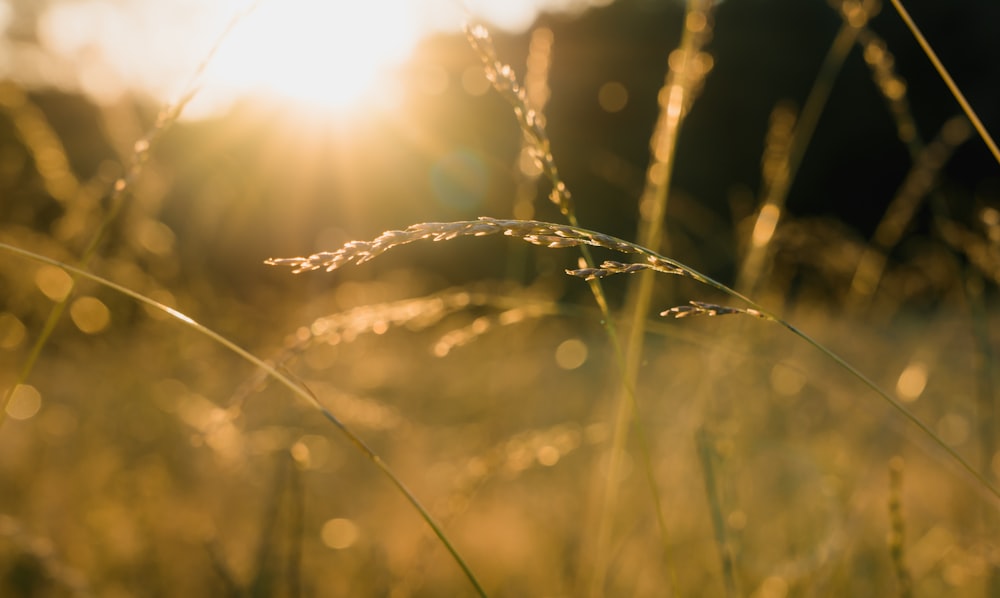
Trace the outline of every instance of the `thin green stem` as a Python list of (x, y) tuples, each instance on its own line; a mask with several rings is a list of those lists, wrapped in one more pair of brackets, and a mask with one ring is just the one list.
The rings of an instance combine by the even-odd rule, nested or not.
[(198, 322), (183, 313), (117, 283), (74, 266), (1, 242), (0, 249), (21, 257), (64, 269), (76, 277), (92, 281), (131, 298), (140, 303), (165, 313), (235, 354), (244, 360), (267, 373), (267, 375), (281, 384), (306, 403), (320, 412), (322, 416), (335, 426), (358, 450), (374, 464), (403, 495), (445, 547), (479, 596), (483, 597), (487, 595), (468, 565), (448, 538), (441, 527), (412, 492), (369, 445), (342, 422), (314, 396), (289, 376), (217, 332)]

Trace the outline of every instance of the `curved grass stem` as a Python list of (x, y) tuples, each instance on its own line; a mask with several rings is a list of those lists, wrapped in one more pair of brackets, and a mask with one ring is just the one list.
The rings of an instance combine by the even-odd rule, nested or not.
[(1000, 491), (982, 474), (920, 419), (855, 367), (816, 340), (738, 291), (681, 263), (642, 246), (607, 234), (572, 226), (536, 221), (481, 219), (474, 221), (443, 222), (414, 224), (402, 231), (387, 231), (372, 241), (354, 241), (333, 252), (325, 252), (306, 257), (270, 259), (266, 264), (292, 266), (296, 272), (321, 269), (331, 271), (345, 265), (364, 263), (395, 247), (423, 240), (444, 241), (463, 236), (480, 237), (501, 234), (532, 244), (552, 248), (591, 246), (640, 257), (643, 261), (633, 263), (605, 262), (599, 267), (567, 270), (568, 274), (590, 281), (616, 274), (653, 270), (662, 273), (684, 276), (744, 302), (749, 310), (702, 309), (702, 313), (745, 313), (777, 323), (815, 348), (874, 392), (942, 450), (1000, 503)]
[(219, 333), (175, 309), (167, 306), (131, 289), (77, 267), (1, 242), (0, 249), (21, 257), (64, 269), (76, 277), (94, 282), (129, 297), (138, 302), (166, 314), (225, 348), (262, 371), (285, 387), (296, 396), (315, 409), (341, 432), (365, 457), (369, 459), (405, 498), (430, 528), (460, 568), (478, 596), (485, 597), (486, 593), (468, 565), (440, 526), (413, 493), (369, 445), (341, 421), (328, 409), (320, 403), (310, 391), (274, 366), (243, 348)]
[[(87, 266), (96, 254), (106, 235), (107, 229), (120, 213), (124, 206), (126, 198), (141, 175), (152, 149), (167, 129), (174, 124), (198, 91), (197, 82), (203, 75), (223, 43), (240, 21), (256, 9), (261, 0), (254, 0), (249, 6), (235, 14), (194, 71), (185, 91), (177, 101), (162, 108), (152, 128), (140, 139), (135, 142), (130, 162), (123, 175), (114, 182), (109, 193), (109, 208), (92, 234), (77, 263), (81, 267)], [(13, 396), (13, 389), (28, 379), (57, 325), (61, 319), (73, 294), (72, 289), (51, 308), (38, 337), (33, 344), (25, 361), (19, 370), (15, 381), (0, 399), (0, 429), (6, 420), (6, 409)]]

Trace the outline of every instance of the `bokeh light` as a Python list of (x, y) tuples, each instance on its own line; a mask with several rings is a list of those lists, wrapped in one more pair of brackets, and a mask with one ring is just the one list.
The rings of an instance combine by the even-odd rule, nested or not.
[(36, 271), (35, 282), (39, 289), (45, 296), (54, 301), (61, 301), (68, 295), (72, 288), (73, 284), (72, 279), (66, 271), (60, 268), (52, 266), (42, 266)]
[(26, 336), (27, 331), (23, 323), (15, 315), (8, 312), (0, 313), (0, 348), (7, 349), (12, 349), (20, 345)]
[(570, 338), (559, 344), (555, 353), (555, 359), (558, 366), (563, 369), (568, 370), (576, 369), (583, 365), (586, 361), (588, 356), (588, 349), (586, 344), (579, 338)]
[[(969, 138), (927, 121), (950, 122), (897, 39), (877, 52), (852, 47), (813, 138), (792, 145), (809, 111), (802, 108), (841, 18), (828, 5), (784, 0), (781, 8), (717, 2), (719, 11), (685, 19), (680, 0), (624, 2), (574, 16), (607, 0), (468, 0), (469, 10), (490, 22), (499, 58), (523, 83), (525, 105), (515, 114), (458, 28), (466, 19), (460, 0), (0, 0), (0, 237), (16, 248), (66, 262), (176, 309), (157, 310), (67, 270), (10, 257), (0, 261), (0, 586), (35, 569), (41, 595), (202, 595), (319, 589), (327, 595), (466, 595), (461, 573), (385, 471), (399, 475), (494, 594), (566, 596), (590, 585), (611, 595), (658, 595), (671, 582), (679, 595), (725, 594), (719, 549), (731, 551), (736, 587), (750, 595), (783, 597), (810, 591), (816, 581), (842, 595), (871, 595), (896, 583), (893, 558), (905, 548), (918, 595), (985, 586), (996, 521), (963, 516), (983, 511), (960, 470), (922, 453), (929, 431), (954, 452), (1000, 472), (997, 436), (983, 432), (1000, 279), (1000, 188), (994, 163), (986, 174), (958, 177), (951, 166), (987, 172), (967, 153)], [(926, 429), (913, 428), (841, 366), (769, 320), (718, 307), (718, 318), (659, 319), (655, 314), (691, 300), (747, 307), (694, 277), (656, 276), (644, 327), (631, 311), (642, 277), (616, 276), (592, 285), (564, 274), (586, 264), (569, 237), (548, 237), (553, 249), (498, 235), (386, 246), (367, 241), (415, 239), (408, 225), (480, 217), (564, 222), (568, 215), (546, 198), (555, 183), (548, 150), (573, 195), (581, 227), (634, 241), (663, 222), (661, 253), (736, 286), (911, 405)], [(870, 242), (911, 167), (956, 211), (932, 229), (936, 216), (927, 200), (890, 248)], [(377, 258), (362, 267), (293, 275), (261, 263), (267, 258), (371, 247)], [(684, 119), (676, 147), (650, 168), (651, 138), (661, 109)], [(844, 298), (866, 250), (880, 249), (865, 305)], [(669, 64), (705, 79), (696, 92), (658, 94)], [(885, 104), (907, 100), (919, 116), (911, 137), (899, 133)], [(657, 504), (671, 545), (685, 546), (684, 565), (673, 572), (662, 563)], [(906, 143), (944, 144), (963, 152), (929, 167)], [(674, 49), (684, 27), (713, 36), (693, 59)], [(185, 123), (158, 119), (162, 106), (196, 89)], [(879, 78), (896, 52), (908, 79)], [(88, 588), (62, 582), (53, 572), (78, 568)], [(647, 180), (670, 180), (665, 207)], [(780, 201), (769, 201), (784, 175), (795, 179)], [(868, 223), (841, 214), (867, 201)], [(859, 170), (871, 165), (886, 188), (872, 187)], [(593, 247), (595, 259), (642, 260)], [(228, 22), (253, 6), (212, 54)], [(544, 126), (549, 140), (537, 145), (530, 137)]]
[(324, 544), (329, 547), (336, 550), (340, 550), (348, 548), (354, 544), (359, 538), (360, 531), (357, 525), (349, 519), (343, 518), (335, 518), (327, 521), (323, 526), (321, 530), (321, 537)]
[(898, 394), (903, 401), (910, 402), (917, 400), (925, 390), (928, 378), (928, 369), (927, 364), (919, 361), (914, 361), (907, 366), (901, 373), (897, 381), (896, 388)]
[(111, 317), (110, 311), (106, 305), (98, 299), (93, 297), (85, 296), (75, 300), (70, 307), (70, 316), (75, 325), (83, 332), (89, 334), (95, 334), (101, 332), (109, 325)]
[(27, 420), (35, 416), (41, 408), (42, 402), (41, 394), (34, 386), (26, 384), (19, 384), (13, 390), (6, 408), (6, 412), (12, 419), (19, 420)]
[(628, 102), (628, 93), (627, 89), (621, 82), (615, 81), (609, 81), (600, 87), (598, 91), (598, 102), (603, 110), (612, 113), (619, 112), (624, 109)]

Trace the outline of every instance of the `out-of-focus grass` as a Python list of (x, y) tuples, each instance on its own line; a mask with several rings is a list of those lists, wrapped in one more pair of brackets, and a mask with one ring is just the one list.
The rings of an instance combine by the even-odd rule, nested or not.
[[(450, 92), (413, 102), (425, 119), (380, 118), (332, 127), (327, 137), (302, 138), (285, 119), (270, 128), (249, 108), (225, 122), (176, 127), (165, 133), (90, 267), (136, 291), (176, 307), (303, 381), (322, 404), (365, 439), (428, 507), (491, 595), (571, 596), (584, 592), (593, 528), (608, 470), (620, 476), (607, 549), (606, 595), (658, 596), (672, 586), (682, 595), (904, 595), (908, 579), (915, 595), (989, 595), (998, 565), (996, 504), (923, 436), (821, 354), (765, 322), (737, 317), (649, 321), (635, 388), (668, 536), (661, 538), (637, 440), (628, 439), (621, 465), (610, 469), (605, 455), (613, 434), (612, 399), (622, 383), (597, 309), (563, 269), (577, 267), (571, 253), (469, 238), (401, 250), (356, 270), (294, 277), (262, 267), (262, 258), (328, 249), (417, 221), (509, 214), (518, 125), (501, 104)], [(397, 491), (326, 422), (207, 338), (90, 282), (80, 281), (27, 384), (15, 390), (0, 436), (0, 593), (15, 595), (460, 595), (470, 590), (448, 555)], [(888, 246), (832, 220), (783, 214), (770, 242), (761, 298), (899, 397), (938, 437), (995, 480), (993, 353), (998, 220), (987, 186), (997, 170), (987, 170), (973, 199), (945, 169), (933, 193), (953, 211), (928, 210)], [(52, 131), (25, 137), (13, 108), (4, 112), (0, 241), (72, 263), (107, 209), (85, 185), (106, 189), (122, 171), (109, 160), (131, 132), (128, 105), (106, 110), (101, 117), (122, 127), (75, 138), (60, 96), (40, 94), (18, 105)], [(11, 384), (50, 309), (70, 289), (63, 271), (4, 256), (0, 261), (0, 387)], [(755, 222), (738, 189), (732, 192), (735, 226), (716, 213), (697, 216), (696, 191), (679, 189), (667, 221), (672, 247), (714, 272), (736, 272)], [(627, 189), (645, 166), (611, 153), (591, 170), (602, 183)], [(656, 311), (693, 299), (725, 300), (684, 279), (652, 296)], [(863, 302), (851, 301), (852, 282), (873, 251), (885, 259), (880, 280)], [(456, 77), (479, 60), (459, 42), (444, 41), (445, 66)], [(440, 202), (426, 173), (439, 172), (468, 204)], [(582, 220), (606, 210), (632, 215), (633, 203), (596, 207), (576, 186)], [(620, 305), (627, 279), (604, 281), (612, 305)], [(588, 160), (582, 151), (567, 151), (568, 177)], [(77, 179), (75, 195), (66, 191), (60, 163)], [(514, 259), (524, 279), (504, 281)], [(663, 567), (663, 541), (672, 555), (673, 573)], [(316, 177), (326, 167), (340, 176)]]
[[(7, 426), (2, 462), (6, 511), (51, 545), (53, 551), (27, 555), (12, 536), (6, 548), (22, 560), (43, 557), (40, 568), (69, 563), (98, 594), (155, 587), (166, 593), (220, 591), (210, 554), (218, 554), (235, 580), (255, 579), (255, 552), (263, 541), (274, 551), (266, 564), (281, 584), (289, 584), (292, 546), (301, 546), (301, 583), (320, 594), (373, 593), (405, 583), (428, 594), (465, 592), (446, 556), (407, 506), (363, 459), (313, 415), (270, 387), (249, 397), (238, 414), (224, 411), (235, 383), (250, 375), (248, 368), (190, 333), (158, 321), (81, 346), (53, 349), (34, 381), (46, 402), (39, 416)], [(737, 575), (744, 588), (773, 584), (865, 594), (891, 591), (895, 582), (888, 544), (888, 458), (904, 456), (907, 480), (900, 492), (910, 544), (906, 549), (916, 588), (969, 594), (985, 575), (990, 534), (976, 513), (988, 503), (959, 472), (916, 447), (927, 443), (828, 363), (754, 323), (725, 318), (656, 327), (641, 387), (657, 476), (664, 489), (668, 525), (679, 554), (679, 588), (685, 593), (723, 590), (693, 434), (708, 403), (726, 408), (707, 433)], [(291, 366), (335, 413), (361, 432), (441, 519), (486, 586), (496, 594), (569, 595), (597, 456), (610, 431), (593, 397), (614, 388), (600, 330), (591, 316), (557, 317), (504, 328), (437, 359), (431, 351), (443, 334), (471, 321), (461, 314), (423, 331), (394, 330), (308, 351)], [(913, 409), (964, 454), (974, 454), (974, 376), (962, 353), (974, 350), (959, 317), (923, 319), (876, 332), (865, 326), (830, 326), (825, 316), (802, 322), (855, 360), (879, 360), (879, 380), (891, 388), (904, 371), (928, 371), (928, 385)], [(656, 557), (648, 493), (629, 450), (608, 591), (655, 594), (666, 580)], [(278, 472), (294, 463), (300, 487)], [(278, 519), (269, 537), (261, 538), (270, 516)], [(53, 586), (40, 571), (31, 583)], [(305, 513), (297, 526), (290, 516), (296, 507)], [(721, 372), (709, 384), (704, 371)]]

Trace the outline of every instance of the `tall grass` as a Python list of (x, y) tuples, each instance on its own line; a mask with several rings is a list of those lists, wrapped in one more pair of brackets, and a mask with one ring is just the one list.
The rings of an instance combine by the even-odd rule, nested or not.
[[(131, 595), (149, 590), (240, 595), (727, 595), (980, 593), (997, 587), (996, 417), (989, 297), (982, 285), (997, 282), (996, 214), (984, 209), (972, 223), (960, 220), (933, 181), (971, 131), (964, 120), (949, 120), (936, 140), (923, 143), (887, 47), (870, 28), (875, 2), (835, 3), (842, 24), (800, 114), (784, 105), (774, 111), (763, 164), (763, 190), (745, 222), (731, 286), (671, 256), (670, 205), (681, 130), (712, 70), (713, 1), (690, 0), (662, 87), (634, 242), (583, 225), (543, 114), (482, 24), (468, 27), (468, 40), (494, 90), (512, 107), (512, 119), (565, 224), (519, 217), (419, 223), (302, 257), (273, 257), (267, 264), (349, 280), (308, 300), (280, 297), (266, 323), (236, 297), (225, 297), (215, 313), (226, 333), (200, 323), (213, 300), (197, 294), (198, 284), (217, 292), (217, 277), (169, 291), (152, 272), (168, 272), (179, 256), (175, 238), (137, 188), (196, 87), (164, 109), (123, 160), (83, 183), (47, 116), (16, 85), (2, 91), (0, 102), (46, 193), (62, 207), (52, 229), (13, 221), (0, 230), (10, 297), (0, 313), (5, 392), (0, 411), (0, 548), (3, 582), (13, 594)], [(797, 229), (787, 201), (851, 46), (861, 47), (914, 165), (867, 243), (845, 239), (812, 257), (853, 256), (835, 265), (845, 313), (771, 308), (753, 297), (791, 297), (779, 263)], [(580, 253), (528, 288), (495, 282), (441, 290), (431, 274), (381, 270), (390, 282), (350, 280), (346, 265), (373, 267), (423, 240), (475, 252), (492, 237), (520, 241), (521, 259), (560, 260), (558, 248)], [(936, 233), (955, 249), (938, 262), (960, 282), (944, 288), (970, 309), (966, 318), (948, 305), (927, 324), (875, 332), (864, 322), (886, 290), (903, 293), (895, 254), (923, 201), (930, 201)], [(891, 0), (984, 141), (997, 154), (989, 134), (898, 0)], [(552, 288), (562, 280), (588, 284), (594, 306), (564, 301)], [(974, 405), (916, 399), (963, 390), (972, 360)], [(668, 279), (681, 301), (659, 305), (655, 287)], [(617, 303), (619, 274), (633, 274), (634, 283)], [(559, 41), (550, 31), (535, 40), (558, 55)], [(515, 215), (533, 214), (523, 184)]]

